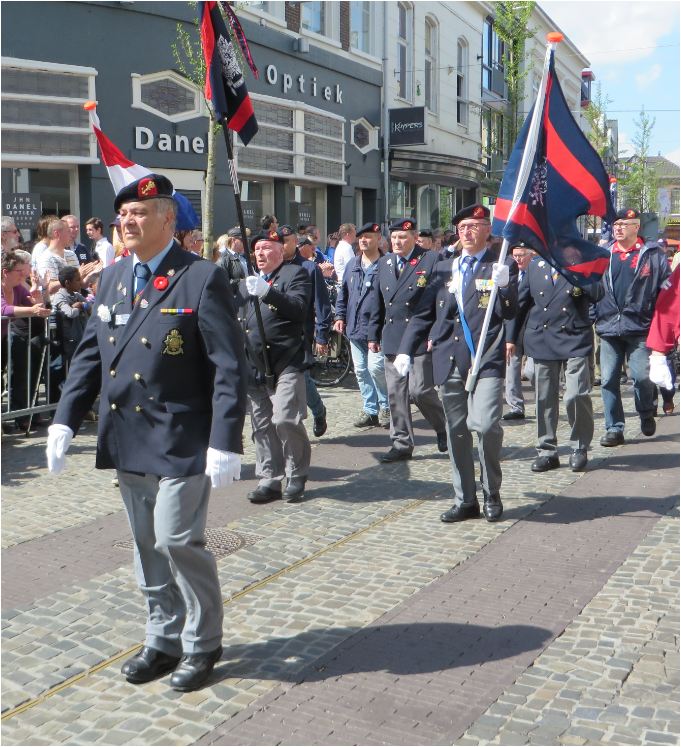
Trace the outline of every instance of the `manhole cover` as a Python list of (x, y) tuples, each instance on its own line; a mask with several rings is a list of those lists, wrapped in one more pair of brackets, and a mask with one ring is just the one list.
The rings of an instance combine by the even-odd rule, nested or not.
[[(243, 534), (225, 529), (206, 529), (206, 547), (214, 556), (217, 559), (224, 557), (235, 552), (243, 547), (257, 543), (262, 537), (254, 535)], [(128, 550), (133, 550), (133, 539), (114, 542), (115, 547)]]

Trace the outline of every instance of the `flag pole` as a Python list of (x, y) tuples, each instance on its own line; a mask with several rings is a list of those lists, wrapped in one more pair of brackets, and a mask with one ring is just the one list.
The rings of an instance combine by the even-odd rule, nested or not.
[[(547, 43), (542, 77), (519, 169), (512, 202), (507, 219), (507, 223), (511, 221), (520, 202), (529, 178), (532, 164), (534, 160), (543, 113), (551, 55), (557, 45), (565, 37), (559, 32), (551, 32), (546, 35)], [(480, 368), (483, 350), (498, 292), (498, 286), (493, 285), (488, 306), (486, 310), (473, 364), (468, 374), (465, 387), (466, 392), (474, 392)], [(504, 238), (498, 260), (499, 265), (504, 263), (508, 252), (509, 244), (508, 239)]]
[[(221, 123), (226, 145), (229, 171), (230, 173), (237, 214), (241, 234), (248, 274), (253, 276), (255, 273), (250, 258), (250, 254), (241, 200), (241, 194), (237, 171), (234, 163), (232, 143), (232, 139), (225, 120)], [(265, 371), (265, 382), (267, 389), (275, 390), (276, 383), (272, 371), (268, 353), (264, 325), (262, 317), (259, 299), (255, 298), (254, 306), (257, 325), (262, 345), (262, 353)]]

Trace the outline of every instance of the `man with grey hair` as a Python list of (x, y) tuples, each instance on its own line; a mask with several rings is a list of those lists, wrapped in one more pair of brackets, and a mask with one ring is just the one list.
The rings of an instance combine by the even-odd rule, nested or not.
[(1, 242), (2, 252), (3, 256), (7, 252), (12, 250), (21, 242), (21, 235), (17, 228), (13, 218), (6, 216), (2, 216), (1, 221)]
[(122, 666), (122, 673), (131, 684), (146, 683), (172, 671), (170, 686), (182, 692), (202, 687), (221, 656), (223, 606), (215, 559), (204, 545), (210, 487), (226, 487), (239, 478), (246, 399), (244, 340), (236, 320), (226, 276), (216, 266), (182, 250), (174, 239), (176, 215), (172, 183), (162, 175), (150, 174), (125, 187), (117, 195), (113, 208), (120, 213), (123, 237), (131, 255), (103, 270), (92, 316), (71, 365), (47, 443), (48, 467), (53, 474), (61, 473), (70, 442), (101, 389), (96, 467), (106, 469), (115, 468), (134, 539), (136, 576), (148, 610), (145, 645)]

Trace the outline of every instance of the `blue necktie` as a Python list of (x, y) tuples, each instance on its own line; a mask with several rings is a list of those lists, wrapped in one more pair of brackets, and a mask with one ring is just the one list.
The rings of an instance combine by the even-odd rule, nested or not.
[(134, 272), (136, 284), (135, 291), (135, 301), (137, 300), (143, 291), (151, 275), (151, 271), (147, 264), (139, 263), (135, 265)]
[(402, 257), (398, 257), (397, 262), (397, 272), (398, 276), (400, 275), (403, 269), (406, 262), (406, 260)]
[(473, 264), (475, 261), (474, 257), (467, 256), (463, 257), (461, 261), (463, 266), (462, 283), (461, 287), (462, 291), (462, 299), (464, 298), (465, 292), (470, 281), (473, 273)]

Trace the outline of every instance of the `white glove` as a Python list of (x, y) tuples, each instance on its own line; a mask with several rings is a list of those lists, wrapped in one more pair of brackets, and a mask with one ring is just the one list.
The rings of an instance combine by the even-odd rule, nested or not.
[(48, 435), (46, 451), (48, 470), (51, 474), (58, 475), (64, 470), (65, 464), (65, 456), (70, 446), (74, 433), (70, 427), (60, 424), (51, 424), (48, 429)]
[(208, 447), (206, 457), (206, 465), (205, 474), (211, 478), (211, 484), (213, 488), (220, 488), (225, 487), (240, 479), (241, 465), (241, 457), (237, 454)]
[(410, 356), (406, 354), (398, 354), (395, 358), (393, 365), (400, 377), (404, 377), (408, 375), (413, 366), (413, 364)]
[(250, 295), (261, 298), (269, 291), (270, 287), (261, 275), (253, 275), (246, 277), (245, 281), (247, 290)]
[(651, 382), (662, 388), (669, 390), (673, 388), (671, 373), (665, 356), (660, 353), (652, 352), (650, 356), (650, 364), (649, 377)]
[(494, 284), (501, 288), (505, 288), (509, 283), (509, 266), (505, 264), (494, 263), (493, 266), (491, 278)]

